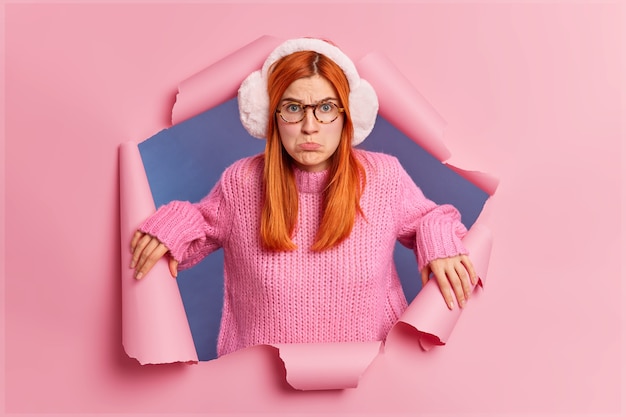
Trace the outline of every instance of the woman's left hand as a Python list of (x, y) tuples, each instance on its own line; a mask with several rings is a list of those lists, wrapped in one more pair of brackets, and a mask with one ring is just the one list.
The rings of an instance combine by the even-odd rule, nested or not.
[(454, 304), (453, 300), (455, 295), (460, 307), (464, 307), (466, 302), (469, 298), (473, 286), (477, 284), (478, 279), (471, 261), (467, 255), (458, 255), (456, 256), (436, 259), (432, 261), (424, 267), (421, 273), (422, 285), (425, 286), (432, 272), (437, 282), (448, 308), (453, 309)]

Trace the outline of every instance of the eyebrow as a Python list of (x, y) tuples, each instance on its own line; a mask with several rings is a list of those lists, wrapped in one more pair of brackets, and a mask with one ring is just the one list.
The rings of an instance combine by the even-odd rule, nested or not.
[[(280, 103), (289, 102), (293, 102), (301, 104), (304, 104), (302, 100), (297, 99), (295, 98), (288, 97), (281, 99)], [(339, 100), (338, 98), (332, 97), (327, 97), (323, 99), (322, 99), (315, 103), (311, 103), (316, 105), (322, 103), (334, 100), (338, 102)]]

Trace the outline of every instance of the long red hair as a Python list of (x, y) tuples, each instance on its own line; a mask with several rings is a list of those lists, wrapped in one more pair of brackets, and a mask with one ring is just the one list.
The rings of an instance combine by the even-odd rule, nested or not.
[(293, 250), (297, 248), (291, 239), (297, 222), (298, 210), (298, 194), (291, 158), (283, 148), (278, 130), (275, 110), (279, 106), (282, 96), (291, 83), (299, 79), (318, 75), (327, 79), (333, 86), (337, 92), (341, 107), (345, 108), (343, 128), (339, 145), (331, 158), (329, 170), (329, 183), (324, 192), (324, 202), (322, 219), (312, 249), (316, 251), (322, 251), (336, 246), (348, 237), (352, 230), (357, 214), (363, 214), (359, 203), (365, 182), (365, 170), (355, 157), (351, 143), (353, 136), (353, 127), (349, 107), (349, 84), (342, 69), (333, 61), (325, 56), (313, 51), (300, 51), (281, 58), (272, 66), (268, 79), (269, 108), (270, 112), (264, 160), (264, 199), (261, 218), (261, 242), (265, 248), (276, 251)]

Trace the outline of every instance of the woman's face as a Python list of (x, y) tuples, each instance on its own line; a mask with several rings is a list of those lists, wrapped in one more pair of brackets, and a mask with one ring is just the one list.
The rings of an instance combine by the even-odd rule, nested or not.
[[(339, 113), (337, 119), (330, 123), (320, 123), (313, 114), (313, 108), (306, 108), (304, 119), (297, 123), (287, 123), (278, 114), (277, 119), (278, 130), (283, 147), (301, 169), (312, 172), (327, 169), (330, 164), (330, 158), (338, 148), (343, 127), (344, 117), (343, 113)], [(284, 104), (291, 103), (306, 105), (325, 103), (333, 103), (341, 108), (338, 96), (333, 86), (326, 78), (316, 75), (311, 77), (296, 80), (286, 89), (279, 104), (279, 108), (283, 108)]]

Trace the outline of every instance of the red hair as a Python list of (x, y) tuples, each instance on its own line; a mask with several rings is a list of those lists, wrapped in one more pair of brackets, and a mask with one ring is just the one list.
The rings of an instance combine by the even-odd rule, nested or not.
[(291, 158), (282, 146), (277, 126), (277, 117), (275, 112), (286, 89), (296, 80), (317, 75), (324, 77), (331, 83), (337, 92), (341, 107), (345, 107), (344, 122), (339, 146), (331, 158), (329, 170), (329, 183), (324, 192), (323, 215), (312, 250), (321, 251), (334, 247), (347, 238), (351, 233), (357, 214), (363, 214), (359, 203), (365, 182), (365, 171), (354, 155), (352, 146), (353, 128), (349, 108), (349, 84), (343, 71), (335, 62), (323, 55), (313, 51), (300, 51), (281, 58), (272, 67), (268, 79), (269, 108), (270, 113), (264, 157), (264, 199), (261, 218), (261, 243), (267, 249), (277, 251), (297, 249), (291, 238), (297, 222), (298, 210), (298, 194)]

